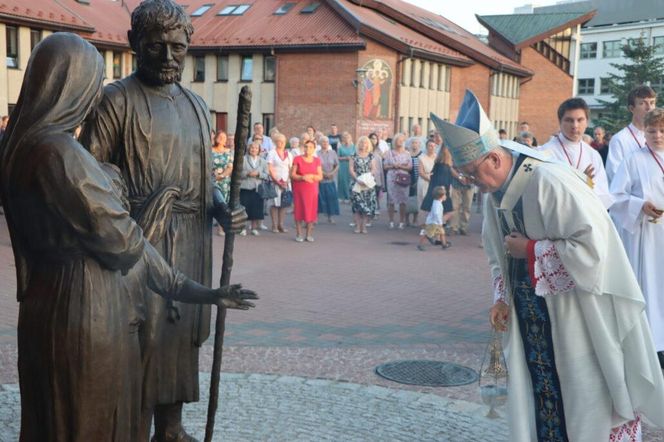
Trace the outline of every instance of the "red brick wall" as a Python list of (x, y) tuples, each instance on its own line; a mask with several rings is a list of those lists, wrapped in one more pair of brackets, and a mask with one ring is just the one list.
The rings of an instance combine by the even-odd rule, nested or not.
[(557, 108), (562, 101), (572, 96), (573, 88), (573, 78), (561, 70), (531, 47), (523, 49), (521, 57), (521, 64), (535, 72), (531, 80), (521, 85), (520, 91), (519, 120), (528, 122), (532, 131), (540, 144), (544, 144), (550, 138), (551, 134), (559, 129), (557, 118)]
[(328, 135), (331, 123), (336, 123), (340, 131), (349, 131), (354, 135), (357, 117), (357, 90), (351, 82), (355, 77), (358, 64), (358, 52), (347, 52), (345, 53), (303, 53), (277, 54), (277, 74), (275, 112), (275, 123), (278, 129), (288, 137), (299, 136), (309, 124)]
[(460, 106), (462, 102), (466, 89), (469, 89), (476, 95), (487, 114), (489, 114), (490, 76), (490, 69), (483, 65), (477, 63), (468, 67), (452, 67), (451, 74), (450, 113), (450, 121), (455, 121)]

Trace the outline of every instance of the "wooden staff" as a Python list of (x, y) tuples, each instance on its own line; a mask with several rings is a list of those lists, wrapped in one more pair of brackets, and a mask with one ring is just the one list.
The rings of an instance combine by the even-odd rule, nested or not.
[[(244, 86), (241, 90), (239, 97), (235, 138), (235, 145), (233, 169), (231, 177), (229, 211), (231, 212), (240, 205), (239, 200), (241, 176), (248, 137), (251, 102), (252, 93), (248, 86)], [(221, 301), (218, 301), (214, 344), (213, 362), (211, 376), (207, 421), (204, 442), (211, 442), (212, 438), (218, 402), (218, 397), (225, 325), (226, 309)], [(233, 263), (234, 233), (228, 230), (225, 235), (223, 258), (220, 282), (221, 287), (229, 285)]]

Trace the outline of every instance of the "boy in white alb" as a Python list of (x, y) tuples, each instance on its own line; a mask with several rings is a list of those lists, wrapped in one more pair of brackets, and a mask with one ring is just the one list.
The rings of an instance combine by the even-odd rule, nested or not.
[(444, 250), (448, 248), (452, 245), (446, 240), (445, 228), (444, 230), (443, 223), (444, 216), (443, 201), (447, 198), (446, 189), (442, 186), (438, 186), (433, 189), (432, 194), (433, 198), (431, 210), (428, 215), (425, 223), (425, 227), (422, 233), (421, 232), (419, 243), (417, 247), (419, 251), (424, 251), (427, 240), (433, 245), (440, 244)]
[(648, 112), (656, 107), (656, 102), (657, 94), (651, 87), (642, 85), (632, 89), (628, 95), (628, 109), (632, 114), (632, 120), (630, 124), (611, 137), (606, 164), (606, 171), (609, 182), (611, 182), (622, 162), (627, 159), (632, 152), (639, 151), (645, 147), (644, 124), (644, 120), (645, 116)]
[(536, 150), (546, 151), (558, 160), (587, 175), (587, 183), (591, 187), (607, 209), (612, 205), (613, 199), (609, 191), (607, 177), (600, 154), (593, 148), (581, 139), (588, 125), (589, 108), (586, 102), (580, 98), (571, 98), (564, 101), (558, 108), (558, 116), (560, 127), (560, 133), (552, 137), (548, 142), (541, 146)]

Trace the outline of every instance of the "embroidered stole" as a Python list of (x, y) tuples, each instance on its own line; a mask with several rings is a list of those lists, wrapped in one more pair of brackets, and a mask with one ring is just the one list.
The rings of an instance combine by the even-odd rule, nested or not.
[[(526, 260), (506, 257), (507, 276), (505, 282), (511, 301), (515, 307), (516, 317), (522, 339), (524, 352), (533, 390), (537, 438), (539, 442), (568, 442), (560, 383), (556, 370), (551, 331), (551, 324), (545, 299), (536, 295), (531, 283), (527, 267)], [(503, 236), (515, 231), (527, 236), (523, 219), (522, 195), (533, 171), (540, 165), (541, 161), (521, 154), (516, 162), (514, 175), (504, 195), (497, 195), (500, 199), (495, 201), (500, 204), (497, 210)]]

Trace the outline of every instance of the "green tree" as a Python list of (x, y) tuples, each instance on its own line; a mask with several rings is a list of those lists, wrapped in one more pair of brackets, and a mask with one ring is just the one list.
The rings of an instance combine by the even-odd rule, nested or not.
[(639, 85), (655, 83), (660, 84), (664, 76), (664, 58), (656, 55), (657, 46), (651, 46), (647, 45), (643, 34), (640, 39), (632, 39), (625, 45), (621, 49), (627, 61), (626, 63), (611, 63), (612, 68), (616, 69), (617, 73), (611, 73), (601, 81), (606, 81), (612, 100), (597, 100), (606, 107), (599, 122), (608, 132), (615, 133), (631, 122), (631, 114), (627, 108), (627, 97), (630, 90)]

